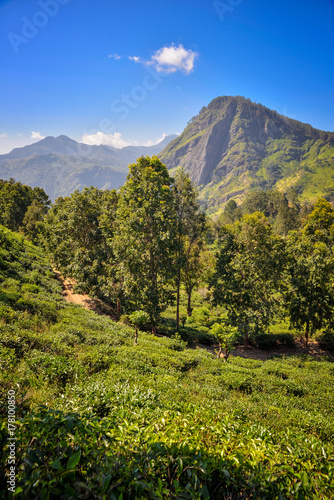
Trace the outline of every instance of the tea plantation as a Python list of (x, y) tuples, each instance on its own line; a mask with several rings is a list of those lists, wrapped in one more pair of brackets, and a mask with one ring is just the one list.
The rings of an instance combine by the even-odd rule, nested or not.
[[(1, 471), (0, 498), (33, 499), (269, 499), (331, 499), (334, 491), (334, 390), (334, 365), (329, 361), (319, 361), (306, 357), (277, 357), (264, 361), (231, 357), (229, 363), (222, 363), (205, 350), (188, 348), (182, 340), (139, 333), (139, 345), (133, 346), (133, 329), (77, 306), (68, 304), (62, 299), (60, 286), (41, 250), (5, 228), (0, 228), (0, 323)], [(8, 391), (15, 391), (16, 405), (16, 489), (14, 495), (7, 490), (8, 454)]]

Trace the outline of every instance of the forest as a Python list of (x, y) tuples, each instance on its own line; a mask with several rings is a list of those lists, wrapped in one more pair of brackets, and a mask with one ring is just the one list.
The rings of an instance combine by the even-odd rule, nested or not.
[[(334, 486), (333, 421), (334, 281), (334, 211), (330, 202), (322, 197), (313, 204), (299, 203), (297, 191), (282, 193), (276, 190), (250, 192), (240, 205), (230, 199), (217, 220), (209, 218), (188, 175), (180, 168), (172, 178), (164, 164), (156, 157), (141, 157), (130, 167), (125, 185), (117, 191), (87, 188), (52, 203), (43, 189), (25, 186), (13, 179), (0, 181), (0, 354), (1, 476), (0, 498), (7, 498), (6, 480), (7, 392), (16, 389), (17, 480), (14, 498), (181, 499), (249, 499), (330, 499)], [(75, 282), (75, 290), (102, 301), (111, 313), (100, 315), (65, 301), (55, 271)], [(256, 347), (269, 354), (265, 361), (232, 355), (235, 346)], [(317, 357), (293, 352), (297, 342), (306, 346), (315, 341), (327, 354)], [(276, 354), (279, 346), (290, 347), (290, 355)]]

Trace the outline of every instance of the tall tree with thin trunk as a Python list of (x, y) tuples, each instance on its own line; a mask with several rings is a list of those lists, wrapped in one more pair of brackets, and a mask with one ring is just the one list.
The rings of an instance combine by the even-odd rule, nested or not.
[(126, 182), (120, 191), (117, 212), (117, 224), (113, 244), (116, 257), (119, 264), (118, 271), (119, 275), (122, 280), (125, 294), (134, 307), (145, 311), (149, 314), (153, 334), (155, 333), (159, 316), (172, 298), (171, 282), (174, 276), (175, 264), (175, 250), (176, 220), (172, 190), (173, 179), (169, 176), (166, 166), (156, 157), (140, 157), (135, 164), (129, 165), (129, 174)]
[(201, 211), (198, 199), (197, 191), (190, 179), (183, 169), (177, 171), (174, 179), (173, 192), (177, 225), (176, 226), (177, 231), (176, 240), (177, 244), (176, 249), (176, 275), (175, 279), (176, 291), (176, 323), (177, 331), (179, 328), (180, 291), (182, 278), (182, 273), (189, 265), (189, 259), (193, 257), (193, 248), (202, 241), (206, 227), (206, 221), (205, 214)]

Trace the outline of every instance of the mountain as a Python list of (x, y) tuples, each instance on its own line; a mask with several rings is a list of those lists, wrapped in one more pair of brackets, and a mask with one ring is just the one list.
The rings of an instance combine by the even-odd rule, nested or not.
[(0, 178), (7, 179), (11, 178), (33, 187), (38, 186), (42, 187), (53, 200), (59, 196), (68, 196), (75, 190), (84, 188), (92, 185), (101, 189), (110, 189), (117, 188), (124, 184), (128, 170), (128, 165), (136, 161), (138, 157), (156, 155), (161, 152), (176, 135), (166, 136), (159, 144), (151, 146), (129, 146), (119, 149), (104, 145), (92, 146), (77, 142), (64, 135), (57, 137), (47, 137), (36, 143), (20, 148), (15, 148), (8, 154), (0, 155)]
[(301, 199), (313, 200), (320, 196), (326, 196), (334, 194), (334, 133), (317, 130), (309, 125), (286, 117), (261, 105), (239, 96), (223, 96), (215, 99), (195, 117), (191, 119), (183, 133), (169, 143), (159, 156), (172, 172), (178, 167), (183, 167), (198, 186), (201, 200), (207, 205), (209, 213), (214, 213), (222, 209), (227, 200), (233, 198), (240, 202), (251, 190), (276, 188), (285, 192), (295, 187)]

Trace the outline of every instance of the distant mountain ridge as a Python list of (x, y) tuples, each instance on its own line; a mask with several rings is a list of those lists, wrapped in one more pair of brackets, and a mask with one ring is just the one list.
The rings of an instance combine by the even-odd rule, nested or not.
[(240, 202), (251, 190), (275, 188), (285, 192), (294, 187), (303, 199), (312, 199), (334, 193), (334, 133), (317, 130), (308, 125), (281, 115), (261, 105), (239, 96), (223, 96), (215, 99), (196, 116), (192, 118), (182, 134), (169, 143), (159, 156), (172, 172), (178, 167), (183, 167), (199, 188), (200, 197), (211, 213), (219, 211), (227, 200), (233, 198)]
[(12, 176), (16, 180), (33, 187), (37, 186), (42, 187), (53, 200), (60, 196), (68, 196), (75, 190), (84, 188), (92, 185), (101, 189), (110, 189), (117, 188), (124, 184), (128, 170), (128, 165), (136, 161), (139, 156), (150, 156), (159, 154), (164, 147), (177, 136), (173, 135), (167, 136), (158, 144), (151, 146), (129, 146), (119, 149), (104, 145), (87, 145), (75, 141), (64, 135), (56, 137), (47, 137), (33, 144), (20, 148), (13, 149), (10, 153), (0, 156), (0, 178), (8, 179)]
[(7, 179), (11, 177), (23, 183), (44, 188), (52, 200), (60, 196), (70, 195), (74, 190), (92, 185), (101, 189), (117, 188), (124, 184), (128, 170), (128, 165), (136, 161), (138, 157), (158, 155), (173, 174), (178, 167), (183, 167), (198, 186), (200, 198), (210, 214), (219, 213), (229, 199), (233, 198), (240, 203), (249, 192), (256, 190), (277, 189), (286, 193), (294, 187), (302, 200), (315, 201), (320, 195), (334, 200), (334, 133), (318, 130), (307, 124), (285, 117), (266, 107), (239, 96), (223, 96), (215, 99), (196, 116), (192, 118), (181, 135), (168, 136), (155, 146), (129, 146), (119, 149), (104, 145), (92, 146), (76, 142), (66, 136), (48, 137), (34, 144), (16, 149), (5, 155), (0, 155), (0, 178)]

